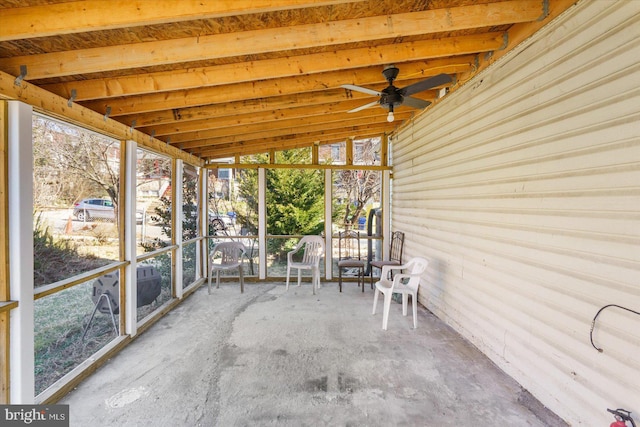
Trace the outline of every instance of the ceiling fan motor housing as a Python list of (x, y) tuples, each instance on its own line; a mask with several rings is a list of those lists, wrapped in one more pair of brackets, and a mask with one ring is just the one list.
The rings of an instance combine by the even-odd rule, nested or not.
[(383, 90), (381, 93), (380, 104), (382, 107), (387, 108), (391, 106), (396, 107), (403, 103), (403, 97), (399, 89), (392, 85)]
[(382, 73), (385, 78), (385, 79), (389, 82), (390, 86), (397, 77), (399, 73), (399, 69), (393, 65), (387, 65), (382, 72)]

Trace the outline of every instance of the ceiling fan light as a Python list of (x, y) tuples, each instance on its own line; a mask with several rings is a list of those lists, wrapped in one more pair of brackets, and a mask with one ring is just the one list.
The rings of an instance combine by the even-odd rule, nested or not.
[(387, 116), (387, 121), (390, 122), (390, 123), (394, 121), (394, 114), (392, 110), (390, 110)]

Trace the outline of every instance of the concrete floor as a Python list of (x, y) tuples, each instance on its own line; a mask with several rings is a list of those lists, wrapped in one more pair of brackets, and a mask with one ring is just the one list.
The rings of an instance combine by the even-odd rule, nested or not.
[(238, 285), (224, 284), (208, 296), (206, 286), (202, 287), (58, 403), (70, 404), (71, 426), (396, 426), (561, 426), (565, 424), (542, 406), (466, 341), (421, 306), (418, 311), (418, 328), (413, 331), (411, 317), (402, 317), (400, 304), (392, 303), (388, 331), (381, 331), (381, 303), (375, 316), (371, 315), (373, 291), (368, 287), (363, 294), (354, 283), (345, 284), (342, 294), (335, 283), (325, 284), (314, 297), (308, 282), (286, 292), (283, 284), (247, 284), (242, 295)]

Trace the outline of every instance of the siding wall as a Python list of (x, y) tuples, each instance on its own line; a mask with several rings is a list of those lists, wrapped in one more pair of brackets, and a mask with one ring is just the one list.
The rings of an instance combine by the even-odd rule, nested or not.
[(626, 408), (640, 421), (640, 316), (615, 308), (606, 309), (597, 319), (593, 340), (604, 350), (601, 354), (590, 345), (589, 333), (593, 317), (601, 306), (614, 303), (640, 312), (640, 1), (581, 1), (527, 41), (402, 129), (392, 143), (394, 166), (392, 229), (406, 231), (405, 258), (421, 255), (432, 260), (421, 285), (420, 302), (466, 337), (543, 403), (572, 425), (608, 425), (614, 420), (605, 408)]

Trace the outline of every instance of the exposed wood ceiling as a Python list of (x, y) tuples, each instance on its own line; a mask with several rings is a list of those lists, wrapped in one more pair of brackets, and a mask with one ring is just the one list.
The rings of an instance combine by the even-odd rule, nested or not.
[[(447, 90), (454, 90), (492, 60), (538, 29), (549, 11), (549, 0), (494, 1), (490, 0), (236, 0), (116, 0), (104, 1), (0, 0), (0, 71), (18, 77), (26, 66), (24, 80), (206, 160), (289, 148), (336, 142), (349, 137), (363, 138), (391, 132), (414, 115), (429, 112), (402, 106), (396, 109), (396, 121), (388, 124), (386, 111), (379, 106), (352, 113), (346, 112), (378, 98), (341, 88), (341, 84), (353, 84), (381, 91), (387, 84), (381, 72), (386, 64), (395, 64), (401, 71), (394, 85), (401, 87), (444, 72), (453, 78)], [(432, 101), (445, 92), (436, 88), (414, 95)]]

